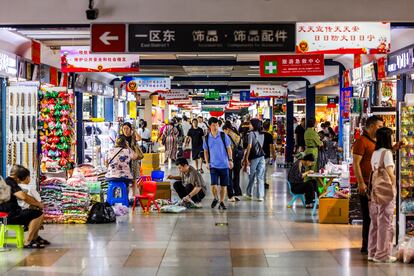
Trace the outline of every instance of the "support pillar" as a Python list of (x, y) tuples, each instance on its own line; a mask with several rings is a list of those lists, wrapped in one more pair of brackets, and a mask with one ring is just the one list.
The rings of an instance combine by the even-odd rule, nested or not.
[(289, 164), (293, 163), (294, 159), (294, 127), (293, 123), (294, 117), (294, 101), (287, 101), (286, 110), (286, 117), (287, 121), (286, 132), (286, 138), (285, 159), (285, 164)]
[(306, 120), (313, 119), (311, 118), (315, 119), (315, 105), (316, 101), (315, 97), (316, 93), (316, 88), (314, 87), (309, 87), (309, 82), (307, 82), (306, 91)]
[(77, 153), (76, 151), (77, 157), (77, 164), (83, 164), (84, 162), (84, 140), (83, 119), (83, 94), (79, 92), (75, 92), (76, 110), (76, 132), (77, 148), (76, 146)]
[(152, 99), (145, 99), (145, 106), (144, 113), (144, 117), (143, 119), (147, 122), (147, 126), (149, 130), (152, 130)]
[(105, 97), (104, 102), (105, 121), (109, 122), (113, 122), (114, 120), (114, 108), (115, 104), (114, 103), (114, 99), (112, 98), (106, 98)]

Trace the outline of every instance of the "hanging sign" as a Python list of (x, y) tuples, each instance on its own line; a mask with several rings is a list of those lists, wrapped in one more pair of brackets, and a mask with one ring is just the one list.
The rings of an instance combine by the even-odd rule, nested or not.
[(357, 68), (362, 66), (362, 55), (360, 54), (354, 54), (354, 68)]
[(307, 55), (268, 55), (260, 56), (260, 73), (261, 77), (276, 77), (307, 76), (315, 76), (324, 75), (324, 58), (323, 54), (311, 55), (305, 54)]
[(0, 75), (3, 75), (12, 77), (16, 77), (17, 75), (17, 62), (16, 57), (5, 53), (0, 52)]
[(251, 85), (250, 88), (250, 96), (255, 97), (287, 97), (287, 87), (286, 87), (279, 85)]
[(376, 22), (305, 22), (296, 24), (296, 36), (297, 38), (296, 53), (314, 53), (337, 54), (373, 54), (388, 53), (390, 49), (391, 32), (390, 23)]
[(414, 52), (413, 46), (409, 46), (396, 52), (394, 52), (388, 55), (387, 70), (389, 74), (395, 74), (404, 73), (410, 71), (411, 71), (414, 66), (414, 57), (413, 50)]
[(168, 104), (173, 105), (192, 105), (192, 99), (188, 98), (189, 99), (184, 99), (172, 100), (168, 100)]
[(379, 80), (384, 79), (386, 76), (386, 71), (385, 62), (386, 58), (384, 57), (377, 59), (377, 64), (378, 72), (377, 76)]
[(338, 97), (327, 97), (327, 108), (336, 108), (336, 106), (338, 102)]
[(363, 81), (362, 80), (362, 67), (357, 67), (359, 68), (352, 69), (352, 86), (357, 86), (361, 85)]
[(61, 70), (66, 73), (73, 72), (139, 72), (139, 55), (111, 54), (95, 54), (91, 52), (89, 47), (81, 47), (77, 46), (75, 47), (61, 47)]
[(345, 88), (340, 90), (340, 112), (341, 118), (346, 119), (344, 120), (349, 119), (351, 107), (352, 88)]
[(182, 99), (187, 99), (192, 91), (189, 89), (172, 89), (171, 91), (165, 92), (160, 92), (159, 95), (159, 99), (165, 100)]
[(126, 81), (126, 91), (129, 92), (140, 92), (144, 93), (165, 92), (169, 92), (171, 88), (171, 82), (170, 78), (145, 77), (127, 77), (123, 79)]
[(207, 90), (204, 92), (205, 94), (204, 98), (207, 100), (216, 100), (220, 99), (220, 92), (215, 90)]
[(375, 77), (375, 73), (374, 64), (372, 61), (371, 63), (363, 65), (362, 68), (362, 80), (364, 83), (367, 82), (372, 82), (376, 80)]
[(343, 84), (344, 82), (343, 86), (346, 87), (350, 87), (351, 85), (351, 73), (349, 69), (343, 72)]
[(41, 64), (41, 44), (39, 42), (32, 40), (31, 48), (31, 52), (32, 62), (35, 64)]
[(128, 24), (128, 46), (129, 52), (136, 52), (140, 53), (145, 52), (293, 52), (295, 43), (295, 24), (291, 23), (281, 24), (277, 23), (261, 24), (227, 24), (229, 23), (215, 24), (208, 23), (202, 24), (176, 24)]

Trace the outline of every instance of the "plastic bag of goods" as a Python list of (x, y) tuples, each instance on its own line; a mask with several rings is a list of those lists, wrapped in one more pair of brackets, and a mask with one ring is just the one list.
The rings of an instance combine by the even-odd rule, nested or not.
[(405, 249), (404, 250), (403, 258), (403, 262), (407, 264), (408, 263), (412, 263), (414, 260), (414, 238), (411, 238), (407, 244)]

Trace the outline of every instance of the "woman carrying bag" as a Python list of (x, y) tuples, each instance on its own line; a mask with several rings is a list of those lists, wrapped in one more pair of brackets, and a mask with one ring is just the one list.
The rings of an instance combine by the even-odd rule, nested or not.
[(369, 206), (371, 221), (369, 232), (368, 249), (368, 261), (380, 263), (392, 263), (397, 261), (397, 258), (391, 256), (392, 252), (392, 244), (394, 235), (393, 226), (393, 219), (395, 203), (396, 187), (396, 177), (394, 172), (395, 168), (392, 151), (392, 129), (384, 127), (376, 131), (376, 146), (375, 151), (372, 156), (371, 163), (373, 170), (371, 178), (371, 198)]

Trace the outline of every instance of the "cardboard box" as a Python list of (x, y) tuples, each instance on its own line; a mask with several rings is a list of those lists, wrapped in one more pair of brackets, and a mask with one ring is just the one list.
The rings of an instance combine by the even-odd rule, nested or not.
[(166, 181), (162, 182), (156, 182), (157, 184), (157, 189), (155, 198), (158, 199), (166, 199), (171, 200), (171, 184), (169, 181)]
[(145, 152), (144, 157), (141, 162), (141, 165), (144, 167), (151, 168), (155, 167), (159, 167), (160, 165), (160, 154), (158, 153), (146, 153)]
[(324, 198), (319, 200), (319, 223), (324, 224), (349, 224), (349, 199)]
[(160, 167), (156, 168), (146, 168), (142, 167), (141, 170), (142, 168), (142, 176), (151, 176), (152, 171), (156, 170), (160, 170)]

